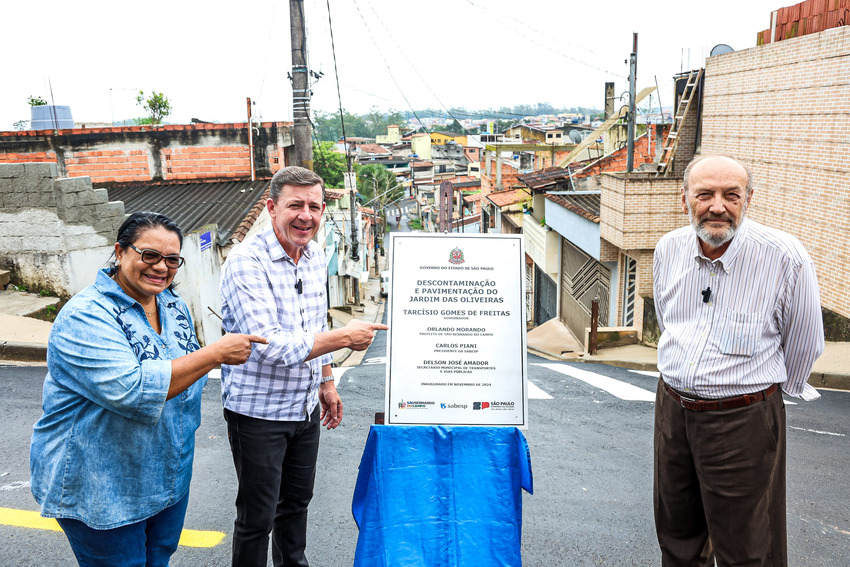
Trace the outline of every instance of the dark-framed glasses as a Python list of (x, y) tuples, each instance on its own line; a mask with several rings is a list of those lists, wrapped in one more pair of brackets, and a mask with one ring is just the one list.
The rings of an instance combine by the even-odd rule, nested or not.
[(167, 267), (173, 269), (181, 267), (184, 262), (184, 258), (178, 255), (164, 255), (152, 249), (139, 249), (130, 243), (128, 246), (140, 254), (142, 261), (147, 264), (152, 265), (158, 264), (163, 258)]

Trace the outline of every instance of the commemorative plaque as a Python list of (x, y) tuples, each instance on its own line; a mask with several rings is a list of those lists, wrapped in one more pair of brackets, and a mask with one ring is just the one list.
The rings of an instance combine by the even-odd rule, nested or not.
[(385, 397), (385, 417), (387, 425), (466, 425), (526, 427), (528, 419), (525, 322), (524, 251), (522, 235), (397, 233), (391, 235), (388, 308), (388, 349)]

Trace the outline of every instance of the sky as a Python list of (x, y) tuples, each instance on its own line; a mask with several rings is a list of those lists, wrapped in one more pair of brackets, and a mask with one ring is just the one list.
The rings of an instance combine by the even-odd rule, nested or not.
[[(543, 102), (559, 107), (603, 107), (605, 81), (615, 81), (617, 96), (628, 93), (628, 58), (637, 32), (637, 88), (659, 85), (653, 104), (672, 105), (672, 75), (702, 65), (714, 45), (727, 44), (737, 51), (756, 46), (756, 33), (769, 27), (771, 11), (792, 3), (775, 0), (651, 1), (495, 0), (433, 0), (415, 3), (402, 0), (304, 0), (309, 67), (323, 76), (313, 84), (312, 111), (335, 112), (340, 106), (352, 113), (430, 108), (494, 109)], [(75, 122), (107, 123), (146, 115), (136, 103), (138, 90), (163, 92), (171, 100), (172, 112), (165, 122), (189, 123), (192, 118), (215, 122), (245, 122), (249, 96), (263, 121), (291, 121), (289, 0), (153, 0), (130, 3), (112, 0), (41, 1), (5, 0), (0, 5), (0, 45), (4, 54), (0, 87), (0, 130), (12, 130), (14, 122), (30, 118), (27, 98), (32, 94), (57, 105), (69, 105)]]

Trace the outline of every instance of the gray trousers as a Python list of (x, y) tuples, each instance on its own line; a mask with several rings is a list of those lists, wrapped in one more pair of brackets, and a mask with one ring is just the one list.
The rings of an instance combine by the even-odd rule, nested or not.
[(783, 567), (787, 566), (785, 404), (779, 391), (765, 400), (740, 408), (711, 411), (694, 411), (683, 408), (664, 388), (663, 381), (659, 381), (656, 398), (654, 442), (654, 506), (657, 534), (662, 553), (662, 565), (666, 567), (691, 566), (719, 566), (758, 566)]

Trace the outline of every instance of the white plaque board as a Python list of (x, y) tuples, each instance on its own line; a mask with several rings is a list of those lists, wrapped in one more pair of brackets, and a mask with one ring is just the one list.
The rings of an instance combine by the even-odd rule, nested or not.
[(393, 233), (390, 240), (390, 286), (388, 306), (388, 349), (385, 397), (385, 423), (389, 425), (463, 425), (528, 427), (525, 307), (524, 252), (522, 235)]

